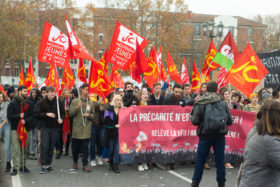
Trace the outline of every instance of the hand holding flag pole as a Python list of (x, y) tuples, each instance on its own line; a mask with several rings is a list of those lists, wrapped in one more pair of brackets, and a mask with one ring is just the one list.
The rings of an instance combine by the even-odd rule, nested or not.
[[(81, 112), (83, 125), (85, 127), (86, 126), (85, 121), (83, 115), (82, 107), (80, 108)], [(75, 84), (78, 90), (78, 96), (79, 102), (81, 102), (79, 89), (77, 83), (77, 81), (75, 81)], [(76, 76), (76, 80), (78, 80), (78, 70), (77, 68)]]

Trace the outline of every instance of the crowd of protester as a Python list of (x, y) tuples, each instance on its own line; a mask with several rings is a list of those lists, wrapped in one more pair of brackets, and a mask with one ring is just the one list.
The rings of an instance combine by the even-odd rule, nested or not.
[[(118, 121), (120, 108), (133, 106), (162, 105), (194, 106), (193, 124), (200, 126), (202, 118), (198, 116), (205, 113), (198, 114), (202, 105), (208, 102), (223, 102), (223, 107), (230, 109), (242, 110), (257, 114), (257, 122), (248, 137), (243, 172), (244, 176), (241, 180), (241, 186), (256, 186), (249, 177), (257, 178), (260, 174), (253, 172), (264, 166), (256, 163), (264, 162), (275, 167), (280, 172), (280, 160), (279, 149), (275, 151), (273, 147), (267, 147), (267, 144), (274, 144), (279, 148), (280, 140), (280, 124), (279, 120), (280, 112), (279, 106), (280, 96), (280, 88), (271, 90), (263, 88), (257, 93), (252, 93), (249, 99), (236, 90), (223, 87), (218, 90), (205, 83), (201, 85), (199, 93), (192, 93), (190, 84), (179, 85), (175, 83), (175, 85), (155, 83), (152, 89), (145, 84), (140, 88), (127, 81), (124, 88), (120, 88), (109, 94), (105, 100), (98, 96), (89, 97), (88, 84), (84, 84), (78, 89), (64, 90), (57, 101), (56, 96), (56, 90), (53, 86), (31, 89), (29, 96), (26, 86), (15, 87), (4, 85), (7, 96), (0, 91), (0, 134), (5, 144), (6, 173), (11, 171), (11, 175), (17, 175), (19, 171), (30, 172), (26, 164), (27, 159), (37, 160), (37, 165), (41, 166), (39, 173), (53, 172), (52, 162), (54, 154), (56, 159), (66, 156), (72, 157), (73, 161), (72, 169), (79, 169), (78, 158), (82, 157), (82, 171), (89, 172), (94, 167), (109, 163), (109, 169), (116, 173), (120, 172), (119, 168), (120, 158), (119, 153), (118, 130), (119, 126)], [(206, 156), (197, 157), (192, 186), (198, 186), (202, 176), (202, 169), (211, 169), (207, 159), (208, 151)], [(224, 168), (233, 168), (233, 166), (225, 160), (222, 164), (216, 165), (218, 178), (221, 182), (221, 186), (224, 186), (225, 178)], [(22, 149), (17, 132), (18, 123), (25, 124), (27, 135), (26, 146)], [(256, 151), (260, 146), (264, 149), (269, 149), (275, 153), (268, 156), (267, 161), (256, 161), (262, 157), (254, 158), (260, 152)], [(68, 116), (70, 123), (70, 134), (64, 137), (63, 128), (63, 120)], [(157, 163), (138, 163), (138, 171), (144, 171), (155, 166)], [(270, 170), (262, 173), (268, 177), (274, 177), (279, 175)], [(175, 170), (175, 163), (166, 163), (166, 169)], [(224, 158), (222, 150), (215, 159)], [(211, 146), (201, 141), (202, 146)], [(253, 168), (253, 164), (258, 165), (259, 168)], [(266, 113), (271, 110), (277, 113)], [(263, 104), (266, 100), (270, 102)], [(232, 123), (229, 119), (228, 124)], [(67, 139), (66, 143), (63, 138)]]

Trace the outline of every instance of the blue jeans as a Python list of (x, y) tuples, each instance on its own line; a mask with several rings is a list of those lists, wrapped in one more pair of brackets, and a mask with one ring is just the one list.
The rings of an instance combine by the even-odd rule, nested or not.
[(91, 160), (95, 160), (96, 156), (96, 150), (97, 152), (97, 156), (101, 157), (102, 156), (103, 148), (103, 144), (104, 130), (105, 132), (104, 127), (97, 126), (93, 126), (91, 127), (91, 131), (90, 148), (90, 158)]
[[(1, 128), (0, 129), (0, 133), (1, 135), (4, 130), (5, 151), (5, 160), (9, 162), (11, 161), (11, 126), (9, 122), (8, 122)], [(0, 122), (1, 124), (2, 122), (2, 121)]]
[(202, 178), (203, 172), (203, 167), (208, 157), (211, 146), (213, 146), (215, 158), (216, 170), (217, 177), (216, 178), (217, 182), (224, 182), (226, 181), (225, 176), (226, 175), (225, 170), (224, 160), (225, 156), (224, 157), (225, 147), (225, 138), (204, 138), (199, 140), (198, 148), (197, 151), (197, 155), (196, 159), (195, 168), (192, 180), (198, 182), (200, 182)]
[(110, 138), (109, 141), (109, 158), (111, 163), (113, 163), (118, 164), (119, 162), (119, 142), (118, 135), (116, 135), (115, 138)]
[(30, 152), (31, 154), (35, 154), (36, 152), (36, 150), (38, 146), (39, 141), (38, 140), (38, 129), (39, 131), (38, 127), (33, 127), (35, 128), (31, 129), (31, 139), (30, 137), (31, 141)]

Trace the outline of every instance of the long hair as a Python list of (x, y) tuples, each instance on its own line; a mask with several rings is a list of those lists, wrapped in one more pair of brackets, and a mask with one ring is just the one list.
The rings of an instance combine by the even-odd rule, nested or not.
[(257, 114), (257, 118), (259, 122), (258, 124), (257, 122), (257, 130), (260, 135), (268, 134), (270, 135), (274, 135), (280, 137), (280, 104), (279, 102), (272, 99), (266, 99), (261, 107), (259, 112)]
[(3, 101), (7, 101), (7, 99), (5, 95), (1, 90), (0, 93), (3, 97)]
[[(121, 99), (123, 98), (119, 95), (114, 95), (114, 96), (111, 103), (109, 104), (114, 107), (116, 105), (116, 101), (119, 97)], [(123, 106), (123, 102), (121, 102), (121, 109)]]

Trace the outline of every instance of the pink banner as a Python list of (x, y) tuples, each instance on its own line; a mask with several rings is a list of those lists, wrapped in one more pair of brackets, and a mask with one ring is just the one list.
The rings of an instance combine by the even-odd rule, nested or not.
[[(159, 158), (167, 157), (165, 156), (172, 154), (173, 160), (184, 160), (185, 156), (190, 153), (195, 153), (197, 148), (199, 138), (196, 133), (197, 126), (192, 125), (190, 114), (192, 107), (188, 106), (184, 107), (178, 106), (144, 106), (140, 107), (132, 107), (121, 109), (119, 116), (119, 148), (120, 154), (124, 155), (145, 156), (149, 155), (151, 159), (155, 160), (154, 155), (164, 154)], [(226, 153), (229, 155), (242, 156), (247, 135), (252, 127), (255, 119), (255, 114), (247, 112), (235, 110), (231, 110), (233, 120), (233, 124), (228, 129), (228, 133), (226, 136)], [(176, 156), (179, 152), (181, 154)]]

